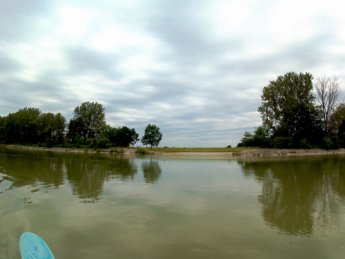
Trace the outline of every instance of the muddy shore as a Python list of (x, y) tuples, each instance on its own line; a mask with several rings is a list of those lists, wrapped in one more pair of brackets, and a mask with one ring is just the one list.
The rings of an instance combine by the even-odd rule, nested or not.
[[(251, 149), (243, 150), (239, 152), (233, 151), (233, 153), (230, 148), (229, 152), (175, 152), (155, 151), (147, 150), (147, 155), (159, 157), (180, 158), (186, 157), (209, 158), (232, 158), (239, 157), (243, 158), (258, 157), (288, 157), (311, 156), (338, 155), (345, 155), (345, 149), (332, 150), (312, 149)], [(131, 157), (138, 156), (143, 156), (136, 153), (136, 148), (101, 149), (97, 149), (69, 148), (57, 148), (55, 147), (51, 148), (27, 146), (15, 145), (3, 145), (3, 147), (10, 150), (35, 151), (40, 151), (62, 153), (96, 154), (113, 155), (118, 154)]]

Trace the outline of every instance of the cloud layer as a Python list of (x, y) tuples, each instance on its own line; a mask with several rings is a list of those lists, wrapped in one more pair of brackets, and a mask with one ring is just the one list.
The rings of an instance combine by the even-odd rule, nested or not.
[(204, 0), (176, 1), (140, 0), (116, 1), (103, 0), (97, 1), (57, 1), (29, 0), (24, 2), (18, 0), (0, 2), (0, 68), (1, 104), (0, 115), (5, 115), (26, 106), (39, 108), (45, 112), (61, 112), (67, 119), (71, 118), (73, 109), (83, 101), (97, 101), (105, 106), (108, 123), (115, 127), (124, 125), (135, 128), (141, 135), (148, 122), (159, 126), (163, 133), (162, 146), (217, 146), (236, 145), (244, 132), (260, 125), (260, 116), (257, 111), (262, 88), (279, 75), (290, 71), (311, 73), (316, 77), (325, 75), (339, 78), (340, 85), (344, 88), (345, 77), (343, 69), (345, 58), (345, 19), (342, 12), (342, 2), (333, 0), (320, 3), (309, 0), (275, 1), (271, 0), (219, 1)]

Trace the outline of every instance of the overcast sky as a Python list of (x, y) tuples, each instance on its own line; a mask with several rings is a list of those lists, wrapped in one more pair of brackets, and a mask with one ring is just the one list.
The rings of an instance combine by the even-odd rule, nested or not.
[(345, 84), (345, 19), (343, 1), (293, 0), (174, 0), (58, 0), (54, 1), (40, 0), (0, 0), (0, 115), (4, 116), (25, 107), (39, 108), (43, 112), (60, 112), (69, 120), (73, 115), (74, 108), (85, 101), (97, 101), (105, 107), (107, 123), (114, 127), (123, 126), (134, 127), (141, 136), (147, 123), (153, 123), (160, 127), (163, 134), (162, 146), (211, 146), (220, 147), (237, 144), (245, 131), (251, 131), (261, 123), (260, 115), (257, 111), (263, 87), (280, 75), (290, 72), (310, 72), (316, 78), (324, 75), (337, 78), (343, 91)]

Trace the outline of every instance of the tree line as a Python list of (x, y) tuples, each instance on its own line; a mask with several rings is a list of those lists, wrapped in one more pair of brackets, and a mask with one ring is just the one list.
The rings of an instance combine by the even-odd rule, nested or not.
[[(139, 139), (139, 135), (134, 128), (129, 128), (125, 126), (115, 128), (107, 124), (105, 118), (105, 110), (103, 106), (96, 102), (84, 102), (79, 106), (74, 109), (73, 117), (67, 124), (65, 118), (59, 113), (55, 114), (51, 113), (42, 113), (38, 108), (24, 108), (0, 118), (0, 143), (11, 144), (18, 144), (35, 145), (51, 147), (53, 146), (62, 147), (84, 147), (97, 148), (120, 147), (127, 147), (135, 144)], [(153, 124), (148, 124), (145, 130), (145, 134), (141, 140), (142, 143), (151, 147), (158, 146), (162, 138), (162, 134), (157, 126)]]
[(338, 104), (337, 101), (340, 94), (340, 88), (337, 80), (327, 77), (318, 78), (313, 85), (313, 76), (309, 73), (300, 73), (290, 72), (284, 75), (278, 77), (275, 81), (270, 81), (268, 85), (263, 88), (261, 99), (261, 104), (258, 108), (262, 119), (262, 125), (255, 129), (254, 133), (245, 132), (238, 146), (257, 147), (290, 148), (317, 148), (332, 149), (345, 148), (345, 103)]

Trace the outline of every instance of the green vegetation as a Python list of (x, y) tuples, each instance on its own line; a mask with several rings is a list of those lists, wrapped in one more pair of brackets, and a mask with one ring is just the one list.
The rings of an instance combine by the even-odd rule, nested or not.
[[(108, 125), (105, 120), (105, 110), (102, 105), (96, 102), (85, 102), (78, 106), (74, 110), (74, 116), (67, 125), (63, 116), (59, 113), (55, 114), (51, 113), (42, 113), (38, 108), (24, 108), (14, 113), (11, 113), (4, 117), (0, 117), (0, 143), (7, 144), (16, 144), (33, 145), (49, 147), (65, 147), (90, 148), (128, 147), (135, 144), (139, 140), (139, 136), (134, 128), (131, 129), (125, 126), (114, 128)], [(149, 125), (154, 127), (144, 139), (152, 146), (157, 146), (162, 137), (158, 127), (154, 125)], [(115, 154), (119, 149), (114, 149)], [(157, 128), (159, 135), (157, 136)]]
[(36, 144), (45, 143), (46, 146), (52, 146), (60, 143), (64, 141), (65, 119), (61, 114), (43, 113), (38, 109), (34, 108), (24, 108), (14, 113), (10, 113), (7, 117), (0, 117), (0, 142), (5, 143)]
[[(270, 82), (268, 86), (264, 87), (261, 98), (262, 102), (258, 109), (261, 114), (262, 120), (262, 125), (255, 130), (254, 134), (246, 132), (238, 146), (251, 147), (251, 146), (262, 147), (285, 148), (307, 148), (320, 147), (326, 149), (333, 149), (341, 147), (345, 147), (345, 104), (336, 105), (337, 98), (340, 94), (338, 84), (336, 80), (328, 78), (324, 78), (318, 79), (316, 85), (313, 86), (312, 75), (308, 73), (296, 73), (290, 72)], [(312, 91), (315, 86), (316, 94)]]
[(149, 152), (146, 148), (138, 147), (140, 148), (136, 148), (135, 153), (137, 154), (144, 155), (149, 153)]
[(141, 140), (141, 142), (145, 145), (150, 145), (151, 149), (153, 148), (151, 147), (158, 147), (159, 143), (160, 142), (162, 138), (162, 134), (160, 131), (159, 127), (153, 124), (148, 124), (146, 128), (145, 127), (145, 132), (143, 137)]

